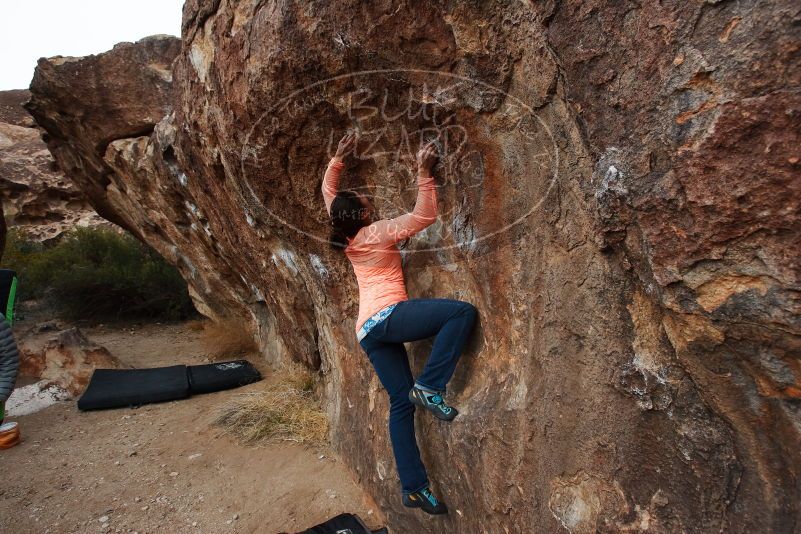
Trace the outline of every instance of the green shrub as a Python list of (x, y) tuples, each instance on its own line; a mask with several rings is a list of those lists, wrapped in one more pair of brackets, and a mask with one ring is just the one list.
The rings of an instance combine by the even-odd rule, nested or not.
[(196, 315), (186, 284), (176, 269), (150, 248), (129, 235), (102, 228), (77, 228), (67, 233), (54, 245), (45, 245), (32, 241), (21, 231), (15, 228), (9, 231), (2, 267), (17, 270), (19, 300), (44, 299), (65, 319), (90, 319), (105, 320), (144, 318), (171, 320), (185, 319)]

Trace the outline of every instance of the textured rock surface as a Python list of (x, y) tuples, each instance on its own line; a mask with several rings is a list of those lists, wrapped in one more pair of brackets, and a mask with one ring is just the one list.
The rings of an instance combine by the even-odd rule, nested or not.
[(85, 196), (58, 168), (52, 156), (48, 151), (32, 118), (22, 107), (31, 94), (26, 90), (0, 91), (0, 200), (9, 226), (22, 226), (32, 239), (43, 241), (55, 238), (65, 231), (77, 226), (109, 226), (108, 222), (98, 216), (89, 204)]
[[(44, 60), (34, 76), (32, 110), (56, 158), (104, 216), (130, 229), (176, 264), (189, 282), (199, 310), (212, 317), (239, 315), (250, 321), (266, 357), (302, 361), (323, 376), (334, 445), (384, 509), (397, 532), (622, 532), (791, 532), (800, 528), (801, 390), (799, 283), (800, 132), (798, 8), (790, 1), (634, 4), (616, 2), (387, 4), (187, 1), (181, 41), (156, 37), (82, 60)], [(410, 295), (463, 298), (478, 305), (482, 322), (450, 390), (463, 415), (449, 427), (419, 416), (422, 455), (453, 512), (436, 523), (401, 508), (386, 430), (386, 398), (353, 334), (357, 294), (348, 262), (322, 244), (327, 222), (318, 190), (331, 142), (349, 126), (363, 130), (360, 158), (351, 163), (345, 185), (369, 189), (384, 216), (412, 207), (412, 153), (421, 136), (442, 135), (444, 157), (438, 169), (441, 221), (406, 247), (404, 257)], [(409, 347), (418, 370), (430, 344)]]
[(90, 340), (75, 326), (46, 337), (37, 335), (27, 337), (20, 342), (20, 376), (38, 378), (56, 384), (73, 396), (78, 396), (83, 392), (96, 368), (119, 368), (120, 362), (106, 348)]

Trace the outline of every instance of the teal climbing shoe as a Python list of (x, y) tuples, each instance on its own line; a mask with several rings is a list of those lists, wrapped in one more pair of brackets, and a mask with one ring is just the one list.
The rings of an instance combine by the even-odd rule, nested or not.
[(428, 487), (416, 492), (403, 495), (403, 502), (404, 506), (412, 508), (420, 508), (425, 512), (432, 515), (440, 515), (449, 513), (445, 504), (437, 500)]
[(426, 409), (433, 413), (435, 417), (445, 421), (452, 421), (458, 415), (458, 411), (454, 408), (446, 405), (442, 396), (439, 392), (431, 392), (423, 390), (416, 386), (413, 386), (409, 393), (409, 400), (416, 405)]

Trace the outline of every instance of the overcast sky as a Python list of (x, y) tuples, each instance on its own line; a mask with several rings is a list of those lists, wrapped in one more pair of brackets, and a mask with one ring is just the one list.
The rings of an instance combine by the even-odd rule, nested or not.
[(180, 35), (182, 0), (0, 0), (0, 86), (0, 90), (28, 88), (37, 61), (40, 57), (65, 56), (81, 56), (103, 52), (112, 48), (115, 43), (126, 41), (135, 41), (149, 35), (160, 34)]

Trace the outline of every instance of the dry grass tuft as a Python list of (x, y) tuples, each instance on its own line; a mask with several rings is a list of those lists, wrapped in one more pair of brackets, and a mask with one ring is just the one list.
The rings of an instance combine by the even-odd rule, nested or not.
[(244, 320), (231, 318), (219, 322), (203, 321), (201, 340), (208, 353), (208, 357), (213, 361), (220, 360), (233, 359), (257, 351), (258, 349), (252, 335), (248, 330)]
[(204, 330), (206, 320), (202, 319), (196, 319), (194, 320), (188, 321), (185, 323), (187, 328), (192, 331), (200, 331)]
[(281, 381), (294, 388), (302, 392), (315, 393), (317, 382), (315, 375), (300, 365), (291, 365), (283, 368), (277, 375)]
[(226, 433), (234, 436), (247, 444), (255, 444), (282, 441), (292, 441), (312, 444), (321, 443), (327, 439), (328, 424), (326, 416), (319, 406), (319, 400), (315, 394), (315, 380), (309, 372), (293, 369), (280, 372), (263, 391), (250, 392), (238, 396), (222, 406), (214, 422), (218, 426)]

